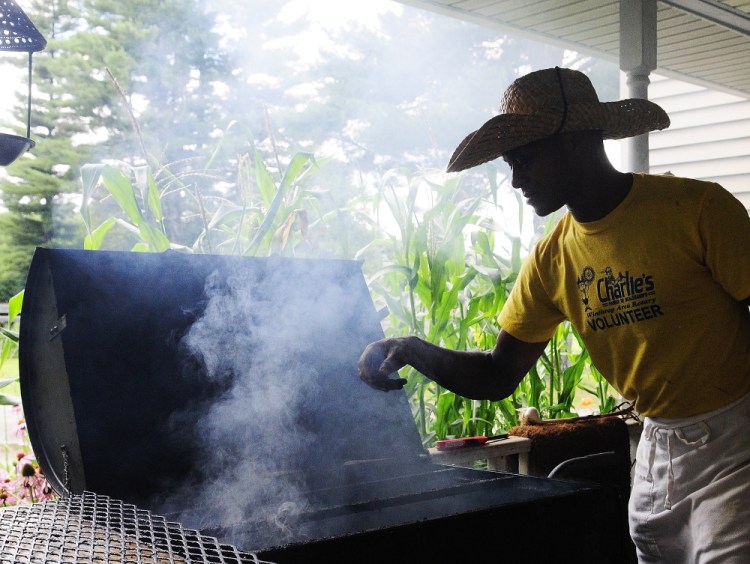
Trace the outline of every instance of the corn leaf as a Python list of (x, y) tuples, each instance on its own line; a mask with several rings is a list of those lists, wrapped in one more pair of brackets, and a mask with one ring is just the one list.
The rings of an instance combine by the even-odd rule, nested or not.
[(147, 222), (143, 222), (139, 228), (139, 233), (142, 239), (147, 245), (148, 250), (154, 252), (162, 252), (170, 248), (170, 243), (167, 237), (160, 231), (152, 226)]
[(88, 230), (90, 226), (90, 218), (89, 203), (93, 192), (101, 176), (102, 171), (105, 165), (97, 164), (86, 164), (81, 167), (82, 194), (81, 211), (81, 215)]
[(111, 229), (116, 223), (115, 219), (110, 217), (103, 222), (95, 229), (84, 238), (84, 249), (89, 250), (98, 250), (100, 249), (104, 239)]
[(1, 334), (12, 342), (17, 343), (19, 339), (19, 335), (17, 332), (9, 330), (4, 327), (0, 326), (0, 334)]
[(22, 290), (16, 294), (9, 299), (8, 304), (8, 312), (9, 322), (12, 322), (21, 313), (25, 291)]
[(114, 198), (130, 220), (135, 226), (140, 226), (143, 221), (143, 216), (136, 200), (134, 188), (129, 178), (121, 169), (110, 166), (105, 166), (102, 171), (102, 178), (105, 187)]
[(21, 404), (21, 398), (17, 396), (5, 394), (0, 394), (0, 405), (16, 406)]
[(152, 214), (155, 220), (159, 222), (163, 221), (164, 217), (160, 195), (150, 166), (147, 173), (147, 194), (146, 199), (148, 207)]

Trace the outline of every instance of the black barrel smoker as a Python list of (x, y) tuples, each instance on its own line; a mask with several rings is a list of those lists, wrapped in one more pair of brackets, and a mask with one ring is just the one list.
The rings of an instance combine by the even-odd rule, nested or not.
[(572, 555), (577, 562), (616, 562), (620, 551), (619, 509), (615, 491), (594, 485), (432, 464), (421, 442), (404, 391), (380, 393), (359, 382), (356, 362), (364, 346), (384, 334), (357, 261), (214, 256), (167, 252), (163, 254), (37, 249), (28, 275), (21, 329), (21, 379), (23, 400), (32, 447), (50, 483), (62, 497), (82, 494), (108, 496), (156, 513), (274, 562), (464, 562), (523, 558), (531, 562), (552, 562)]

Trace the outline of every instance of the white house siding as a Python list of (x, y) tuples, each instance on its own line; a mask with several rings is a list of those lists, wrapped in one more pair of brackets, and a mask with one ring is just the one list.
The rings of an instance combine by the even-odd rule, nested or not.
[(671, 119), (671, 124), (668, 129), (651, 134), (649, 143), (650, 149), (650, 171), (656, 174), (670, 172), (678, 176), (684, 176), (718, 182), (735, 194), (750, 212), (750, 100), (672, 79), (652, 75), (648, 98), (665, 108)]

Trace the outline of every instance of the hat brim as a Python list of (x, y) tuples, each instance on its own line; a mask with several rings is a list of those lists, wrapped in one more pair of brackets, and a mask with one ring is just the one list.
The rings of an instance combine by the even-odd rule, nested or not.
[(559, 133), (576, 131), (599, 130), (605, 139), (620, 139), (639, 135), (668, 127), (670, 123), (669, 117), (661, 107), (649, 100), (633, 98), (614, 102), (574, 104), (569, 105), (562, 129), (562, 109), (555, 109), (534, 114), (501, 114), (490, 119), (477, 130), (465, 137), (455, 150), (449, 162), (447, 172), (458, 172), (491, 161), (512, 150)]

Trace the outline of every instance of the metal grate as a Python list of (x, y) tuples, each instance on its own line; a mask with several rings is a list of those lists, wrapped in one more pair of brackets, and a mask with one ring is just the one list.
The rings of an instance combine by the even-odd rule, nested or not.
[(52, 564), (65, 563), (88, 564), (185, 564), (194, 563), (225, 564), (266, 564), (251, 553), (241, 552), (229, 545), (221, 544), (214, 538), (201, 535), (198, 531), (187, 529), (133, 505), (89, 492), (62, 499), (0, 510), (0, 564)]

